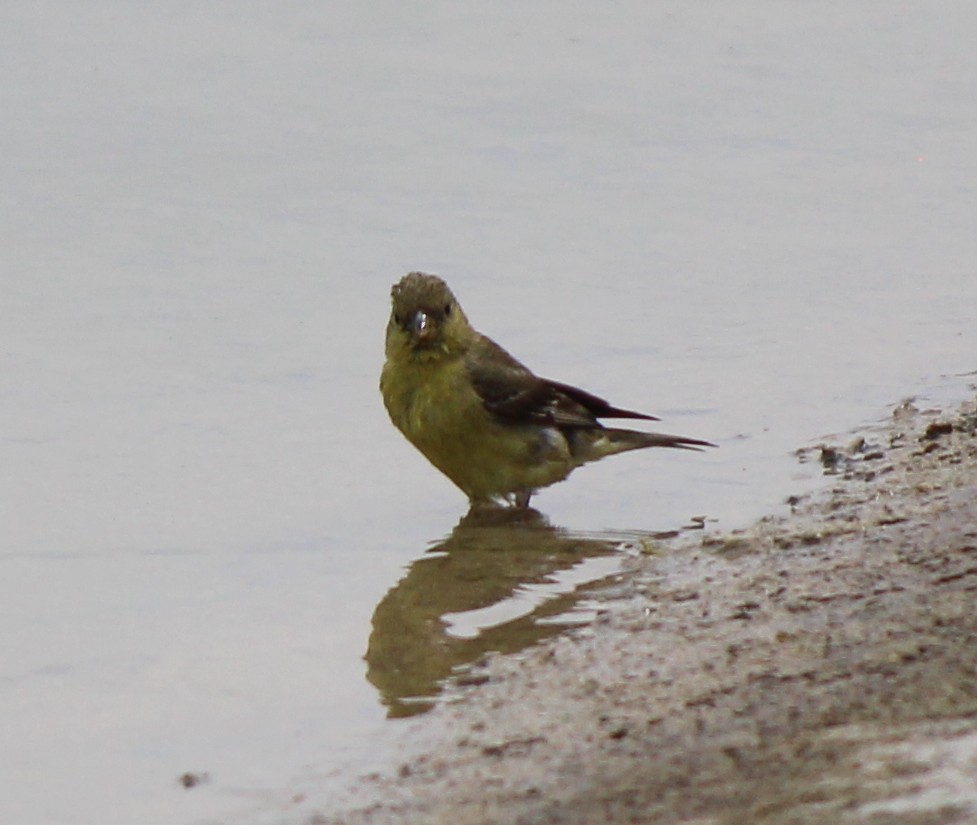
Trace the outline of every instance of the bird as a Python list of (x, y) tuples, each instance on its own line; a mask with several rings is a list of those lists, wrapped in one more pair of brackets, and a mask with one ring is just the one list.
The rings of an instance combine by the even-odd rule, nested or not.
[(407, 274), (391, 288), (391, 312), (386, 330), (385, 359), (380, 378), (380, 392), (392, 423), (432, 464), (467, 495), (472, 508), (488, 504), (528, 509), (531, 496), (538, 490), (563, 480), (581, 465), (629, 450), (657, 447), (699, 450), (716, 444), (684, 436), (607, 427), (598, 420), (603, 418), (658, 420), (655, 416), (613, 406), (602, 398), (572, 385), (540, 377), (490, 338), (475, 330), (447, 283), (436, 275), (416, 271)]

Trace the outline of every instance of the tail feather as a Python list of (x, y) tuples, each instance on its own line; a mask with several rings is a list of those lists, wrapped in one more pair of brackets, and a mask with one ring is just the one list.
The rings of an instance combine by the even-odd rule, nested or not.
[(661, 447), (698, 450), (707, 447), (715, 447), (716, 445), (710, 442), (693, 438), (661, 433), (649, 433), (620, 429), (608, 429), (604, 432), (612, 443), (620, 444), (623, 449), (638, 449), (648, 447)]
[(708, 441), (670, 434), (641, 432), (632, 430), (600, 427), (588, 430), (579, 429), (564, 433), (568, 438), (572, 454), (578, 465), (597, 460), (604, 457), (631, 450), (656, 447), (696, 450), (717, 446)]

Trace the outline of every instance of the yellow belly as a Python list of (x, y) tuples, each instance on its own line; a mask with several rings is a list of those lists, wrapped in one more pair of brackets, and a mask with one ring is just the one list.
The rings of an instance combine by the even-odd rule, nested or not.
[(565, 478), (574, 467), (566, 441), (557, 429), (533, 425), (513, 425), (501, 423), (488, 413), (467, 379), (461, 359), (447, 363), (417, 363), (393, 371), (385, 367), (381, 380), (381, 391), (392, 421), (415, 447), (473, 500), (488, 499), (543, 487)]

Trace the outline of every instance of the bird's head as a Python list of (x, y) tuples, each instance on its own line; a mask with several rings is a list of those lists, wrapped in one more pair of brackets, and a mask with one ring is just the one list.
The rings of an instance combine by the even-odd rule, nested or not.
[(463, 311), (446, 283), (436, 276), (419, 272), (411, 272), (403, 277), (391, 290), (392, 309), (387, 331), (387, 348), (406, 349), (416, 355), (432, 355), (462, 351), (467, 347), (474, 333)]

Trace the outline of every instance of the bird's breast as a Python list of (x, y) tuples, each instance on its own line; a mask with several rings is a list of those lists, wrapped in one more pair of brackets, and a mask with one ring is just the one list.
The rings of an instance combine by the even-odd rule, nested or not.
[(385, 369), (381, 381), (381, 390), (389, 413), (396, 426), (415, 444), (443, 441), (448, 438), (458, 438), (471, 418), (478, 413), (478, 398), (466, 380), (461, 361), (420, 361), (402, 363), (395, 369)]

